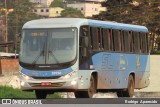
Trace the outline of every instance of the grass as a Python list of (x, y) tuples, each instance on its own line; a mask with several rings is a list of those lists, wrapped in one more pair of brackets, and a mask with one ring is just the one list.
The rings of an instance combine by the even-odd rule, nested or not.
[[(36, 97), (34, 92), (26, 92), (22, 91), (19, 89), (15, 89), (11, 87), (5, 86), (0, 86), (0, 98), (36, 98)], [(61, 96), (57, 93), (53, 94), (47, 95), (47, 98), (61, 98)]]

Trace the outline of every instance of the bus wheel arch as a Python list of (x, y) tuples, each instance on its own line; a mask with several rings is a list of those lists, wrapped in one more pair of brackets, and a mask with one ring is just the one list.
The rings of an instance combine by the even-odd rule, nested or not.
[(119, 91), (117, 91), (117, 96), (120, 97), (133, 97), (134, 96), (135, 82), (135, 73), (130, 73), (128, 77), (128, 83), (126, 84), (128, 84), (126, 89)]
[(93, 96), (97, 91), (97, 81), (98, 73), (96, 72), (92, 72), (89, 80), (89, 84), (90, 84), (88, 89), (85, 91), (77, 91), (73, 93), (75, 93), (75, 97), (78, 98), (93, 98)]

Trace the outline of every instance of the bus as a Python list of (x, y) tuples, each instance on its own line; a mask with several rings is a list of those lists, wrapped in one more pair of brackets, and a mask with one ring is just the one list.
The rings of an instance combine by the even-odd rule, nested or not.
[(20, 70), (20, 79), (21, 89), (24, 91), (34, 91), (37, 99), (42, 99), (46, 98), (47, 94), (51, 94), (55, 92), (74, 92), (76, 98), (93, 98), (94, 94), (98, 92), (106, 92), (110, 91), (117, 92), (118, 97), (134, 97), (134, 89), (141, 89), (147, 87), (149, 84), (149, 73), (150, 69), (149, 65), (150, 61), (149, 56), (149, 48), (148, 29), (144, 26), (135, 25), (119, 23), (115, 22), (103, 21), (79, 18), (48, 18), (46, 19), (39, 19), (30, 21), (24, 24), (22, 29), (19, 58)]

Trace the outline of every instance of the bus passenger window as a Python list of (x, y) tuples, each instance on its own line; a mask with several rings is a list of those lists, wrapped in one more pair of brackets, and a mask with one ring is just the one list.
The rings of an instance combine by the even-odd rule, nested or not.
[(120, 51), (120, 45), (121, 47), (120, 38), (120, 31), (116, 30), (113, 30), (113, 34), (114, 42), (114, 50), (118, 52)]
[(104, 49), (104, 29), (102, 27), (101, 32), (101, 47), (103, 51)]
[(103, 36), (102, 34), (103, 40), (103, 45), (104, 43), (103, 47), (104, 45), (104, 50), (108, 51), (112, 51), (112, 38), (111, 34), (112, 34), (110, 29), (103, 29)]
[(91, 33), (91, 39), (93, 46), (93, 50), (99, 50), (99, 46), (98, 37), (98, 29), (94, 27), (92, 27), (91, 30), (90, 35)]
[(128, 31), (124, 31), (124, 51), (128, 53), (130, 49), (129, 42), (129, 32)]
[(147, 32), (146, 35), (146, 43), (147, 49), (147, 53), (149, 53), (149, 40)]
[(139, 33), (137, 32), (133, 32), (133, 38), (134, 36), (133, 40), (134, 44), (134, 49), (136, 53), (140, 53), (140, 42), (138, 36), (139, 38)]
[(146, 39), (147, 41), (146, 36), (146, 35), (147, 34), (143, 33), (142, 38), (142, 51), (143, 53), (147, 53), (147, 46), (146, 41), (147, 43)]
[(133, 51), (133, 39), (132, 32), (129, 32), (129, 52), (132, 53)]
[(98, 44), (99, 50), (101, 50), (102, 44), (102, 38), (101, 35), (102, 37), (101, 31), (100, 27), (99, 29), (98, 27)]
[(124, 45), (125, 47), (124, 42), (124, 31), (120, 31), (120, 35), (121, 47), (121, 52), (124, 52)]

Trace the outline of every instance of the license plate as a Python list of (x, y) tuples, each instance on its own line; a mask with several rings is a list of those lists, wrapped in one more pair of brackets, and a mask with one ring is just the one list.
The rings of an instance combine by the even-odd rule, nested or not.
[(53, 84), (50, 82), (43, 82), (42, 81), (41, 86), (51, 86)]

